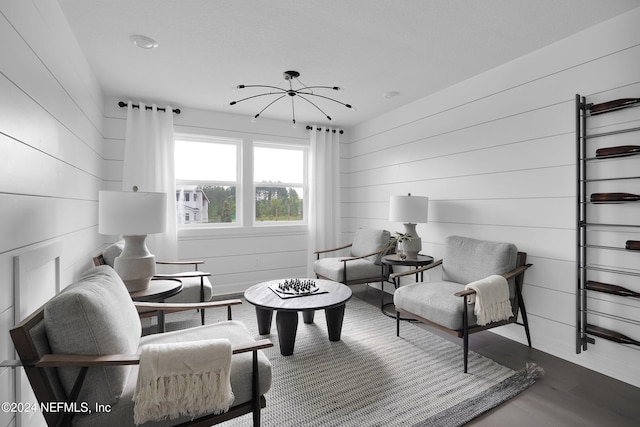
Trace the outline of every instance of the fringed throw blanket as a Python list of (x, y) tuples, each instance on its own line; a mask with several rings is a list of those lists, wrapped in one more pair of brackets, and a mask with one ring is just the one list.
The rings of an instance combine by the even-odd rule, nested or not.
[(228, 339), (211, 340), (176, 343), (148, 344), (141, 348), (139, 372), (134, 397), (134, 421), (136, 425), (149, 421), (157, 421), (187, 416), (193, 418), (206, 413), (221, 413), (227, 411), (234, 399), (230, 383), (231, 345)]
[(477, 293), (467, 298), (470, 304), (475, 302), (474, 313), (477, 319), (477, 324), (482, 326), (495, 321), (499, 321), (508, 319), (513, 315), (511, 303), (509, 299), (509, 286), (507, 281), (503, 276), (497, 275), (492, 275), (483, 279), (467, 284), (464, 288), (473, 290)]

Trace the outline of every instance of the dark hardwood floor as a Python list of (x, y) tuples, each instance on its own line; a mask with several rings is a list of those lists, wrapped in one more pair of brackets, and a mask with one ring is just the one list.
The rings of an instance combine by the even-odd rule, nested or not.
[[(545, 375), (537, 380), (535, 384), (511, 400), (472, 421), (467, 425), (479, 427), (511, 426), (516, 427), (578, 426), (583, 427), (640, 427), (640, 389), (619, 381), (490, 332), (482, 332), (470, 336), (470, 349), (514, 370), (522, 369), (526, 362), (535, 362), (545, 370)], [(380, 306), (380, 291), (365, 285), (352, 286), (354, 296), (374, 305)], [(438, 330), (421, 324), (420, 326), (462, 346), (461, 340)], [(386, 293), (384, 302), (392, 302), (392, 296)]]

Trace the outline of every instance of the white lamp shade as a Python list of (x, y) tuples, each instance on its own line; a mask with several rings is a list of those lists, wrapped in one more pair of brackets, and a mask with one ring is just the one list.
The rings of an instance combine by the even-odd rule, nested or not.
[(164, 232), (166, 228), (167, 212), (167, 194), (154, 192), (133, 192), (111, 191), (99, 191), (99, 233), (107, 235), (144, 235)]
[(389, 219), (391, 221), (406, 223), (426, 223), (428, 219), (428, 197), (407, 195), (401, 196), (391, 196), (390, 200)]

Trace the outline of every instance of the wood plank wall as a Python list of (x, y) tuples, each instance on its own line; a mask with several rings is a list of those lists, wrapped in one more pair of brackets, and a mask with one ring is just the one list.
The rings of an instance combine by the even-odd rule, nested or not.
[[(574, 97), (577, 92), (586, 95), (595, 103), (622, 97), (640, 97), (640, 32), (637, 25), (640, 8), (619, 17), (351, 129), (342, 153), (342, 202), (344, 241), (350, 241), (356, 228), (366, 226), (402, 231), (402, 225), (388, 222), (389, 195), (410, 193), (430, 197), (429, 223), (417, 226), (423, 241), (423, 253), (442, 256), (444, 238), (453, 233), (477, 238), (512, 242), (528, 254), (534, 267), (527, 272), (524, 293), (530, 315), (533, 346), (640, 387), (639, 349), (599, 340), (587, 353), (575, 354), (575, 141)], [(523, 328), (511, 325), (500, 330), (502, 334), (525, 343)], [(640, 321), (638, 301), (629, 301), (630, 309)], [(617, 119), (640, 121), (636, 110), (634, 118)]]
[[(308, 230), (306, 226), (258, 226), (179, 230), (178, 255), (181, 260), (200, 259), (205, 261), (201, 269), (212, 273), (213, 290), (215, 294), (225, 294), (241, 292), (253, 284), (282, 277), (300, 277), (306, 274)], [(309, 141), (308, 132), (300, 125), (294, 130), (288, 122), (263, 119), (251, 124), (248, 117), (231, 114), (218, 113), (179, 106), (183, 113), (174, 116), (175, 133), (235, 138), (242, 139), (245, 144), (243, 156), (250, 156), (249, 143), (253, 140), (261, 141), (290, 143), (308, 146)], [(113, 99), (106, 102), (105, 133), (105, 149), (108, 154), (106, 162), (110, 189), (121, 189), (122, 164), (126, 119), (126, 109), (117, 107), (117, 100)], [(167, 103), (157, 103), (161, 107)], [(152, 101), (143, 100), (146, 104)]]
[[(61, 267), (62, 287), (69, 283), (90, 265), (90, 254), (101, 245), (97, 229), (97, 190), (103, 185), (102, 128), (102, 98), (101, 91), (87, 63), (56, 2), (26, 0), (0, 3), (0, 145), (0, 360), (12, 359), (14, 355), (8, 332), (14, 323), (13, 257), (40, 244), (53, 241), (60, 242), (62, 249)], [(0, 372), (0, 401), (14, 401), (13, 370), (2, 368)], [(0, 426), (14, 425), (12, 413), (0, 412)]]

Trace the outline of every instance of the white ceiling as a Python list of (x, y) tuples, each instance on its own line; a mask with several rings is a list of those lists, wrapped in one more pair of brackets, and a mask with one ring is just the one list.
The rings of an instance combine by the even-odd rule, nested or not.
[[(318, 105), (332, 117), (334, 126), (348, 127), (435, 92), (557, 41), (581, 30), (640, 6), (640, 0), (312, 0), (58, 0), (75, 34), (107, 96), (179, 107), (187, 113), (189, 107), (219, 111), (232, 100), (259, 93), (250, 89), (234, 92), (233, 87), (239, 84), (280, 85), (285, 70), (298, 70), (305, 85), (344, 86), (344, 93), (321, 92), (357, 107), (355, 113), (335, 103), (318, 101)], [(327, 119), (312, 107), (298, 101), (296, 105), (297, 123), (329, 124)], [(269, 103), (265, 97), (243, 102), (225, 111), (247, 115), (247, 120)], [(271, 106), (261, 117), (291, 120), (291, 103), (287, 97)], [(156, 39), (160, 46), (153, 50), (144, 50), (134, 46), (128, 38), (136, 33)], [(400, 92), (396, 98), (384, 99), (383, 94), (390, 91)]]

